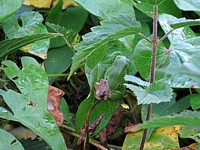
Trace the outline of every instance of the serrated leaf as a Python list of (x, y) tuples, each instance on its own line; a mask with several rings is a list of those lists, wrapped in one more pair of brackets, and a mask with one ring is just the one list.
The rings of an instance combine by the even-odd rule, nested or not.
[(117, 15), (125, 14), (130, 16), (134, 18), (135, 16), (134, 10), (132, 6), (131, 1), (123, 0), (118, 1), (114, 0), (108, 0), (110, 1), (104, 0), (100, 0), (102, 1), (96, 0), (91, 0), (93, 1), (87, 0), (74, 0), (80, 4), (87, 10), (96, 16), (100, 17), (101, 18), (104, 20), (109, 19), (114, 16), (119, 16)]
[[(42, 23), (43, 19), (42, 15), (37, 12), (29, 11), (21, 14), (22, 26), (21, 28), (19, 25), (17, 19), (15, 16), (12, 16), (3, 21), (2, 26), (4, 31), (6, 35), (9, 39), (15, 38), (27, 35), (32, 35), (41, 33), (45, 34), (48, 33), (46, 28)], [(47, 57), (47, 51), (49, 47), (50, 40), (48, 39), (42, 39), (44, 40), (37, 41), (29, 45), (26, 45), (20, 49), (26, 52), (29, 52), (44, 59)]]
[(147, 128), (154, 127), (171, 126), (178, 125), (182, 128), (178, 131), (181, 136), (183, 136), (183, 138), (191, 138), (197, 141), (198, 142), (200, 142), (199, 138), (200, 130), (200, 112), (196, 111), (186, 111), (188, 112), (183, 112), (179, 114), (177, 114), (173, 116), (167, 116), (155, 118), (148, 121), (134, 128), (135, 130)]
[(191, 107), (194, 109), (199, 109), (200, 107), (200, 94), (192, 94), (191, 96), (190, 94), (190, 99)]
[(21, 144), (13, 135), (6, 131), (2, 129), (0, 129), (0, 138), (1, 136), (0, 145), (0, 149), (9, 150), (13, 150), (15, 149), (20, 150), (24, 150), (23, 146)]
[(3, 57), (17, 50), (21, 47), (36, 41), (41, 40), (47, 38), (54, 38), (58, 36), (62, 36), (61, 34), (55, 33), (48, 33), (44, 34), (40, 34), (28, 35), (17, 38), (14, 38), (9, 40), (5, 40), (0, 42), (0, 57)]
[(169, 25), (174, 29), (176, 29), (182, 27), (189, 26), (193, 26), (200, 25), (200, 19), (191, 19), (181, 18), (179, 19), (175, 22)]
[(138, 85), (147, 87), (151, 84), (150, 83), (143, 80), (135, 76), (131, 75), (125, 75), (124, 79), (126, 80), (124, 81), (128, 81), (138, 84)]
[(8, 17), (16, 12), (21, 6), (23, 2), (23, 0), (14, 0), (16, 1), (10, 0), (0, 0), (0, 22), (1, 22)]
[(133, 93), (137, 96), (138, 102), (138, 106), (139, 104), (143, 104), (158, 103), (156, 104), (163, 102), (169, 102), (172, 97), (172, 90), (169, 85), (164, 83), (165, 82), (155, 82), (151, 84), (150, 85), (147, 89), (146, 89), (136, 86), (135, 86), (131, 84), (123, 84), (132, 91), (135, 92)]
[[(96, 105), (94, 109), (92, 110), (90, 118), (90, 123), (92, 122), (101, 115), (105, 113), (105, 114), (99, 125), (97, 127), (94, 133), (94, 136), (98, 134), (107, 124), (111, 118), (113, 114), (114, 111), (119, 107), (121, 102), (116, 100), (104, 100), (106, 101), (101, 101), (100, 103)], [(82, 102), (79, 106), (78, 111), (76, 115), (76, 130), (78, 133), (84, 124), (86, 120), (86, 116), (88, 111), (92, 105), (95, 101), (94, 97), (91, 94), (89, 97)]]
[[(47, 111), (47, 103), (48, 85), (48, 81), (45, 72), (36, 61), (36, 60), (30, 57), (22, 57), (22, 64), (23, 68), (20, 70), (14, 62), (8, 60), (3, 62), (7, 66), (4, 71), (9, 78), (16, 84), (19, 89), (21, 93), (18, 93), (12, 90), (8, 90), (7, 92), (2, 94), (5, 102), (8, 106), (12, 112), (12, 113), (4, 108), (0, 107), (0, 117), (2, 118), (11, 120), (19, 122), (30, 129), (36, 134), (42, 138), (54, 149), (67, 149), (63, 138), (58, 128), (54, 119)], [(31, 105), (31, 103), (35, 103), (35, 106)]]
[(110, 20), (103, 21), (101, 22), (101, 26), (97, 26), (91, 29), (93, 31), (83, 36), (83, 41), (78, 44), (76, 50), (78, 51), (77, 52), (73, 57), (73, 62), (70, 71), (70, 73), (69, 78), (73, 73), (73, 72), (77, 70), (81, 63), (83, 63), (98, 47), (103, 45), (110, 41), (112, 41), (125, 36), (128, 35), (137, 33), (140, 29), (140, 24), (134, 19), (129, 16), (121, 16), (111, 18)]

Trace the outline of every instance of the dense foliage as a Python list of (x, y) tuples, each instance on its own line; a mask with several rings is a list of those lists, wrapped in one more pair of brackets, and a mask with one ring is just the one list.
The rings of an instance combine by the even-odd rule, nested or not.
[[(0, 149), (52, 149), (56, 150), (75, 149), (108, 149), (139, 150), (184, 149), (200, 149), (200, 66), (198, 62), (200, 57), (200, 18), (200, 2), (193, 0), (77, 0), (60, 0), (54, 1), (32, 0), (0, 0), (0, 12), (1, 32), (0, 50), (1, 68), (0, 73), (1, 77), (0, 81), (0, 138)], [(19, 134), (25, 132), (29, 133), (25, 135)], [(33, 140), (28, 138), (34, 136)]]

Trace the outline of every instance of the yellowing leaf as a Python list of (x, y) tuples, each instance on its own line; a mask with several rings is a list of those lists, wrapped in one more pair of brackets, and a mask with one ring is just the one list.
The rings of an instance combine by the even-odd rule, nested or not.
[[(178, 135), (174, 127), (172, 126), (170, 127), (163, 127), (155, 129), (151, 136), (149, 140), (145, 143), (144, 150), (161, 150), (175, 148), (179, 148)], [(137, 131), (139, 132), (131, 133), (127, 134), (126, 138), (123, 144), (122, 150), (126, 150), (139, 149), (143, 132), (144, 131)]]
[[(59, 1), (57, 0), (25, 0), (23, 4), (29, 6), (33, 6), (39, 8), (49, 8), (54, 5)], [(70, 6), (77, 6), (77, 4), (73, 1), (75, 0), (63, 0), (63, 5), (62, 9), (65, 9)]]
[(25, 0), (23, 4), (28, 6), (32, 6), (40, 8), (50, 8), (51, 4), (52, 4), (52, 0)]

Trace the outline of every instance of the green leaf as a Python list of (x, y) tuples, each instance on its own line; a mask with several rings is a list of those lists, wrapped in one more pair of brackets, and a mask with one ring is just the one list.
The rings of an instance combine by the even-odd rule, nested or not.
[(113, 90), (117, 88), (122, 84), (123, 84), (124, 80), (124, 78), (123, 78), (125, 75), (127, 70), (127, 66), (129, 61), (125, 56), (117, 56), (112, 64), (106, 71), (104, 75), (105, 76), (103, 77), (108, 79), (108, 83), (111, 90)]
[(151, 84), (150, 85), (147, 89), (147, 90), (137, 86), (135, 86), (131, 84), (123, 84), (132, 91), (134, 92), (134, 93), (137, 97), (138, 101), (138, 105), (143, 104), (158, 103), (156, 104), (163, 102), (169, 102), (172, 97), (172, 90), (168, 84), (164, 84), (166, 83), (159, 81), (161, 82), (155, 82)]
[[(63, 2), (62, 0), (59, 0), (56, 5), (52, 8), (47, 17), (45, 21), (46, 23), (48, 22), (52, 24), (52, 23), (61, 27), (63, 27), (66, 29), (67, 33), (67, 39), (73, 38), (74, 35), (79, 33), (83, 27), (86, 20), (88, 16), (88, 12), (81, 7), (69, 7), (64, 11), (62, 10)], [(61, 38), (57, 38), (55, 39), (51, 39), (50, 48), (62, 47), (62, 46), (66, 45), (66, 41)], [(52, 31), (50, 28), (49, 31)], [(68, 34), (70, 31), (70, 35)], [(55, 29), (56, 28), (52, 29), (55, 30)], [(64, 36), (66, 34), (65, 32)], [(77, 19), (74, 19), (75, 18)]]
[[(134, 53), (134, 61), (137, 69), (142, 77), (148, 81), (149, 81), (150, 72), (151, 60), (152, 50), (152, 46), (149, 42), (144, 39), (141, 39), (137, 45), (136, 45)], [(165, 53), (166, 49), (163, 43), (160, 43), (157, 47), (157, 52), (156, 57), (157, 61), (156, 62), (156, 70), (160, 67), (167, 58), (169, 56), (165, 55)], [(155, 76), (157, 76), (156, 74)]]
[(16, 1), (10, 0), (0, 0), (0, 22), (1, 22), (8, 17), (15, 13), (21, 6), (22, 5), (24, 0), (14, 0)]
[(192, 94), (191, 96), (190, 94), (190, 99), (191, 107), (194, 109), (199, 109), (200, 107), (200, 94)]
[(89, 33), (83, 36), (83, 41), (79, 43), (76, 49), (77, 51), (73, 57), (73, 60), (71, 68), (69, 78), (73, 73), (73, 72), (77, 70), (79, 68), (80, 64), (84, 62), (98, 47), (103, 45), (110, 41), (112, 41), (125, 36), (139, 32), (140, 26), (139, 22), (138, 22), (134, 19), (133, 19), (129, 16), (117, 16), (119, 17), (114, 17), (110, 19), (112, 20), (108, 20), (101, 22), (101, 26), (97, 26), (92, 28), (92, 32)]
[[(159, 4), (158, 14), (169, 14), (177, 17), (181, 17), (182, 15), (182, 13), (180, 9), (175, 5), (173, 0), (165, 0), (165, 1)], [(141, 11), (148, 16), (152, 18), (153, 18), (153, 4), (145, 3), (147, 2), (142, 2), (139, 0), (133, 2), (133, 6), (137, 8), (137, 9)], [(147, 0), (142, 0), (145, 1)]]
[(24, 150), (23, 146), (21, 144), (13, 135), (8, 132), (4, 130), (0, 129), (0, 138), (1, 136), (0, 144), (0, 148), (6, 150), (13, 150), (15, 149), (20, 150)]
[(189, 26), (193, 26), (200, 25), (200, 19), (191, 19), (181, 18), (177, 20), (178, 21), (171, 24), (169, 25), (174, 29), (176, 29), (182, 27)]
[[(20, 37), (27, 35), (32, 35), (41, 33), (45, 34), (48, 33), (46, 28), (42, 23), (43, 19), (42, 15), (37, 12), (29, 11), (30, 12), (25, 12), (21, 14), (22, 26), (21, 28), (19, 25), (17, 19), (15, 16), (12, 16), (3, 21), (2, 25), (3, 27), (3, 29), (9, 39)], [(44, 40), (37, 41), (29, 45), (23, 47), (20, 49), (26, 52), (29, 52), (44, 59), (47, 57), (47, 51), (49, 47), (49, 44), (50, 40), (48, 39), (42, 39)]]
[[(72, 61), (71, 62), (71, 57), (74, 55), (74, 51), (70, 48), (67, 46), (66, 46), (58, 48), (50, 49), (47, 54), (47, 59), (44, 61), (45, 69), (48, 75), (49, 74), (58, 74), (62, 73), (67, 70), (70, 66)], [(53, 83), (56, 77), (50, 76), (49, 79), (49, 83)]]
[(179, 114), (172, 116), (167, 116), (155, 118), (148, 121), (134, 128), (135, 130), (148, 128), (152, 127), (156, 127), (169, 126), (180, 125), (181, 127), (180, 131), (178, 131), (181, 136), (181, 137), (186, 138), (191, 138), (197, 141), (198, 142), (200, 142), (199, 138), (200, 128), (200, 112), (196, 111), (186, 111), (188, 112), (183, 112)]
[[(196, 35), (189, 27), (185, 27), (183, 28), (179, 28), (175, 30), (168, 35), (168, 40), (169, 38), (170, 42), (176, 42), (184, 40), (188, 38), (196, 37)], [(167, 14), (162, 14), (160, 15), (159, 16), (159, 22), (164, 32), (167, 33), (172, 30), (171, 24), (176, 23), (174, 22), (178, 22), (178, 20), (180, 20), (175, 17), (171, 15)]]
[[(108, 123), (110, 120), (112, 116), (114, 111), (119, 107), (121, 102), (116, 100), (106, 100), (101, 102), (95, 106), (91, 113), (90, 119), (90, 123), (92, 122), (101, 115), (105, 113), (105, 114), (99, 125), (97, 127), (94, 133), (94, 136), (98, 134)], [(78, 133), (84, 124), (86, 120), (86, 116), (88, 111), (92, 105), (95, 101), (94, 97), (91, 94), (89, 97), (82, 102), (79, 106), (76, 117), (76, 130)]]
[(138, 85), (147, 87), (151, 84), (148, 82), (144, 81), (141, 79), (135, 76), (131, 75), (125, 75), (124, 79), (126, 80), (124, 81), (130, 81), (130, 82), (138, 84)]
[(135, 16), (134, 10), (132, 6), (132, 2), (129, 0), (117, 0), (119, 1), (113, 0), (108, 0), (110, 1), (104, 0), (100, 0), (102, 1), (96, 0), (91, 0), (93, 1), (87, 0), (74, 0), (80, 4), (87, 10), (91, 13), (103, 19), (104, 20), (112, 18), (113, 16), (117, 16), (123, 14), (125, 14), (134, 18)]
[(181, 0), (174, 0), (175, 4), (179, 7), (179, 9), (186, 11), (200, 11), (200, 1), (194, 0), (183, 0), (185, 1)]
[(55, 33), (47, 33), (45, 34), (38, 34), (23, 36), (18, 38), (14, 38), (9, 40), (5, 40), (0, 42), (0, 57), (3, 57), (17, 50), (21, 47), (36, 41), (48, 38), (54, 38), (58, 36), (62, 36), (61, 34)]
[(68, 104), (67, 103), (65, 99), (63, 98), (61, 98), (60, 105), (60, 110), (63, 114), (65, 122), (66, 120), (68, 124), (69, 122), (69, 124), (73, 125), (70, 113)]
[[(30, 129), (36, 134), (42, 138), (54, 149), (67, 149), (63, 138), (58, 128), (54, 119), (47, 111), (47, 102), (48, 86), (48, 82), (45, 71), (40, 67), (39, 63), (36, 62), (36, 60), (30, 57), (22, 57), (22, 64), (23, 68), (20, 70), (14, 62), (8, 60), (3, 62), (7, 67), (4, 70), (9, 79), (11, 79), (17, 86), (22, 94), (16, 92), (12, 90), (8, 90), (7, 92), (2, 94), (5, 102), (8, 106), (12, 112), (12, 113), (4, 108), (0, 108), (0, 117), (2, 118), (11, 120), (19, 122)], [(31, 104), (36, 104), (34, 105)]]

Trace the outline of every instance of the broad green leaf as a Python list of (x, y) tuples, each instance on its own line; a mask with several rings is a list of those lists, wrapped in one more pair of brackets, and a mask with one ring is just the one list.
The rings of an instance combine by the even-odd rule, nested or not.
[[(5, 102), (8, 106), (12, 112), (12, 113), (4, 108), (0, 108), (0, 117), (2, 118), (11, 120), (19, 122), (30, 129), (36, 134), (42, 138), (54, 149), (67, 149), (63, 138), (58, 128), (54, 119), (47, 111), (47, 102), (48, 86), (48, 82), (45, 71), (40, 67), (39, 63), (36, 62), (36, 60), (30, 57), (22, 57), (22, 64), (23, 68), (20, 70), (14, 62), (7, 60), (2, 63), (7, 66), (4, 70), (9, 79), (11, 79), (17, 86), (22, 94), (16, 92), (12, 90), (8, 90), (7, 92), (2, 94)], [(35, 102), (35, 106), (31, 104)]]
[(150, 85), (147, 89), (146, 89), (136, 86), (135, 86), (131, 84), (123, 84), (132, 91), (136, 96), (138, 100), (138, 105), (143, 104), (158, 103), (156, 104), (163, 102), (169, 102), (172, 97), (172, 90), (169, 85), (164, 83), (165, 82), (155, 82), (151, 84)]
[(177, 20), (177, 22), (172, 23), (170, 26), (174, 29), (176, 29), (182, 27), (189, 26), (193, 26), (200, 25), (200, 19), (191, 19), (181, 18)]
[[(185, 27), (183, 28), (179, 28), (175, 30), (171, 33), (168, 36), (168, 40), (169, 38), (170, 42), (175, 42), (184, 40), (188, 38), (192, 38), (197, 36), (196, 35), (189, 27)], [(171, 24), (178, 22), (179, 19), (178, 19), (175, 17), (171, 15), (167, 14), (163, 14), (159, 15), (159, 22), (164, 32), (167, 33), (172, 30), (173, 30), (173, 27), (172, 29)]]
[(22, 57), (21, 62), (22, 60), (22, 66), (23, 66), (22, 70), (19, 69), (14, 62), (10, 61), (11, 60), (3, 61), (2, 63), (7, 66), (4, 70), (9, 79), (13, 81), (17, 86), (23, 95), (26, 95), (26, 98), (36, 103), (40, 103), (40, 105), (38, 106), (46, 108), (47, 104), (47, 102), (43, 100), (45, 94), (48, 93), (47, 86), (48, 88), (48, 82), (46, 74), (44, 70), (40, 68), (40, 66), (35, 59), (34, 59), (30, 57)]
[[(182, 13), (180, 9), (175, 5), (173, 0), (167, 0), (163, 1), (160, 5), (159, 3), (158, 10), (158, 14), (164, 14), (162, 13), (170, 14), (177, 17), (181, 17), (182, 15)], [(133, 6), (137, 8), (137, 9), (141, 11), (145, 14), (152, 18), (153, 18), (153, 4), (145, 3), (147, 2), (142, 2), (139, 0), (133, 2)], [(142, 0), (145, 1), (147, 0)]]
[(199, 109), (200, 107), (200, 94), (192, 94), (191, 96), (190, 94), (190, 99), (191, 107), (194, 109)]
[(167, 116), (155, 118), (148, 121), (134, 128), (135, 130), (148, 128), (152, 127), (156, 127), (169, 126), (180, 125), (181, 127), (182, 128), (178, 131), (181, 137), (183, 136), (183, 138), (191, 138), (197, 141), (198, 142), (200, 142), (199, 138), (200, 130), (200, 112), (196, 111), (186, 111), (188, 112), (183, 112), (179, 114), (172, 116)]
[(199, 45), (198, 43), (200, 40), (200, 39), (199, 37), (191, 38), (185, 40), (179, 41), (176, 43), (172, 44), (170, 49), (172, 50), (169, 55), (169, 59), (164, 63), (167, 65), (164, 65), (157, 71), (165, 73), (163, 77), (162, 74), (159, 78), (163, 79), (169, 84), (173, 87), (188, 88), (195, 87), (199, 87), (200, 85), (199, 75), (200, 73), (200, 65), (198, 62), (200, 56), (199, 51)]
[(119, 16), (117, 15), (125, 14), (131, 16), (133, 19), (135, 16), (134, 10), (132, 6), (132, 2), (129, 0), (108, 0), (110, 1), (104, 0), (100, 0), (102, 1), (96, 0), (74, 0), (80, 4), (87, 10), (94, 15), (99, 17), (104, 20), (109, 19), (114, 16)]
[[(174, 127), (163, 127), (155, 129), (150, 138), (146, 143), (145, 141), (144, 150), (161, 150), (168, 149), (179, 148), (178, 135), (176, 132)], [(139, 131), (135, 133), (128, 133), (126, 136), (125, 140), (123, 144), (122, 150), (126, 150), (139, 149), (140, 147), (142, 137), (143, 133), (142, 131)]]
[[(152, 45), (144, 39), (143, 39), (136, 45), (134, 53), (134, 61), (137, 69), (142, 77), (148, 81), (149, 79), (150, 73), (151, 59), (152, 49)], [(157, 48), (157, 52), (156, 59), (157, 59), (156, 64), (156, 70), (164, 63), (168, 56), (165, 54), (166, 50), (166, 49), (163, 43), (160, 43)]]
[(179, 7), (179, 9), (186, 11), (200, 11), (200, 1), (196, 0), (174, 0), (175, 4)]
[(58, 36), (62, 36), (61, 34), (55, 33), (47, 33), (45, 34), (40, 34), (28, 35), (16, 38), (11, 39), (9, 40), (5, 40), (0, 42), (0, 57), (3, 57), (17, 50), (21, 47), (36, 41), (48, 38), (54, 38)]
[(154, 5), (158, 5), (164, 2), (165, 1), (167, 0), (140, 0), (137, 2), (141, 2), (139, 1), (144, 2)]
[(106, 71), (104, 75), (105, 76), (103, 77), (108, 79), (108, 83), (111, 90), (113, 90), (117, 88), (122, 84), (123, 84), (124, 80), (124, 76), (125, 76), (127, 70), (127, 66), (129, 61), (125, 56), (117, 56), (112, 64)]
[[(105, 113), (105, 114), (99, 125), (97, 127), (95, 131), (94, 135), (97, 135), (107, 124), (110, 120), (112, 116), (114, 111), (118, 108), (119, 108), (121, 102), (116, 100), (106, 100), (101, 102), (95, 106), (91, 113), (90, 120), (90, 124), (92, 122), (101, 115)], [(86, 120), (86, 116), (88, 111), (91, 107), (92, 105), (95, 101), (94, 97), (91, 94), (89, 97), (82, 102), (79, 106), (76, 116), (76, 132), (79, 132), (82, 127), (84, 124)]]
[[(73, 50), (67, 46), (63, 46), (65, 47), (50, 49), (47, 54), (47, 59), (44, 61), (45, 69), (48, 75), (49, 74), (58, 74), (62, 73), (68, 69), (70, 67), (71, 63), (71, 58), (74, 54)], [(49, 79), (49, 83), (52, 83), (55, 79), (57, 77), (50, 76)]]
[(99, 82), (101, 78), (102, 80), (104, 77), (105, 72), (110, 65), (111, 67), (112, 62), (113, 62), (117, 55), (120, 55), (119, 51), (112, 54), (108, 56), (110, 57), (106, 57), (107, 52), (106, 51), (107, 46), (105, 45), (100, 47), (87, 59), (85, 66), (85, 70), (88, 82), (90, 86), (90, 89), (92, 89), (94, 85), (95, 82)]
[[(62, 10), (63, 2), (62, 0), (58, 0), (57, 4), (52, 8), (47, 17), (45, 21), (47, 24), (47, 22), (52, 23), (61, 27), (63, 27), (66, 29), (67, 33), (64, 33), (68, 35), (67, 39), (74, 38), (73, 35), (79, 33), (83, 27), (86, 20), (88, 16), (88, 12), (82, 8), (80, 7), (70, 7), (68, 8), (64, 11)], [(51, 41), (50, 48), (61, 47), (67, 44), (66, 43), (62, 38), (57, 38), (52, 40)], [(49, 31), (53, 31), (51, 30), (49, 29)], [(74, 19), (75, 18), (77, 19)]]
[(0, 0), (0, 22), (1, 22), (7, 18), (8, 17), (15, 13), (21, 6), (24, 0), (13, 0), (15, 1), (11, 0)]
[[(37, 12), (29, 11), (21, 14), (22, 26), (21, 28), (19, 25), (17, 19), (15, 16), (12, 16), (3, 21), (2, 25), (3, 27), (3, 29), (9, 39), (20, 37), (27, 35), (41, 34), (41, 33), (45, 34), (48, 33), (46, 28), (42, 23), (43, 19), (42, 15)], [(48, 39), (42, 39), (44, 40), (37, 41), (31, 44), (25, 46), (20, 49), (23, 51), (28, 52), (40, 57), (44, 59), (47, 57), (47, 51), (49, 47), (50, 40)]]
[(20, 150), (24, 150), (23, 146), (21, 144), (13, 135), (8, 132), (4, 130), (0, 129), (0, 138), (1, 136), (0, 145), (0, 149), (7, 150), (16, 150), (14, 149)]
[(80, 64), (84, 62), (98, 47), (103, 45), (110, 41), (112, 41), (125, 36), (139, 32), (140, 28), (140, 24), (134, 19), (129, 16), (121, 16), (111, 18), (110, 20), (103, 21), (101, 22), (101, 26), (97, 26), (92, 28), (92, 32), (89, 33), (83, 36), (83, 41), (78, 44), (76, 49), (77, 51), (73, 57), (73, 60), (71, 68), (69, 78), (73, 73), (73, 72), (77, 70), (79, 68)]
[(118, 40), (113, 41), (108, 43), (108, 45), (107, 43), (108, 47), (107, 51), (109, 55), (110, 54), (117, 51), (121, 52), (121, 55), (125, 56), (129, 61), (127, 69), (127, 74), (130, 74), (135, 75), (137, 72), (137, 68), (136, 70), (135, 64), (133, 59), (134, 51), (135, 42), (138, 40), (136, 39), (140, 36), (133, 35), (129, 35), (124, 37), (123, 37)]
[(151, 84), (150, 83), (143, 80), (135, 76), (131, 75), (125, 75), (125, 78), (124, 76), (125, 81), (130, 81), (130, 82), (138, 84), (138, 85), (147, 87)]

